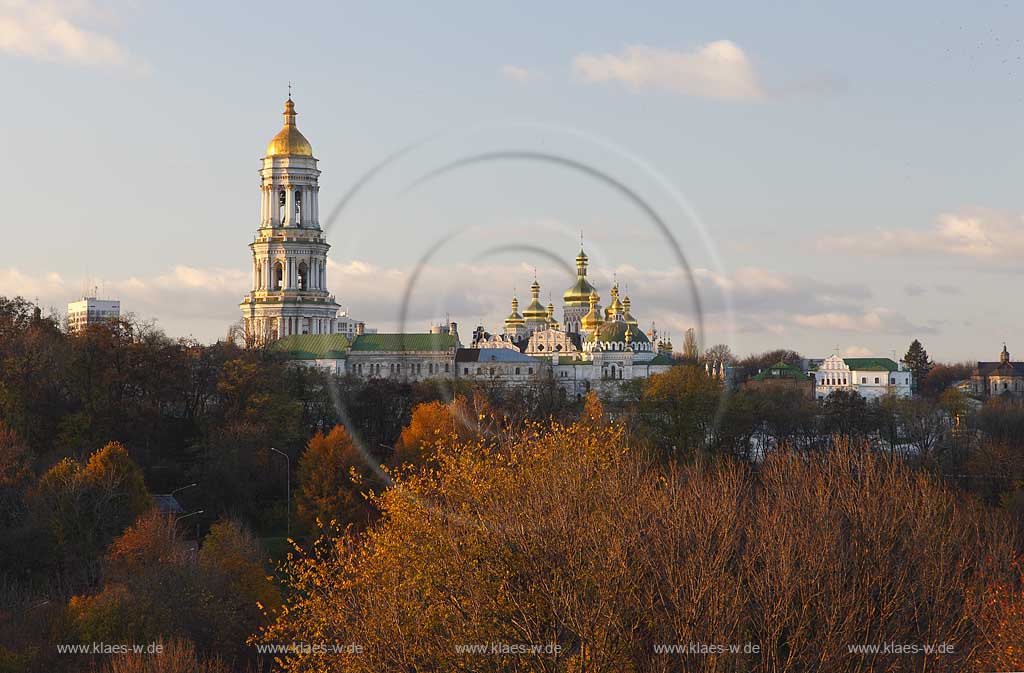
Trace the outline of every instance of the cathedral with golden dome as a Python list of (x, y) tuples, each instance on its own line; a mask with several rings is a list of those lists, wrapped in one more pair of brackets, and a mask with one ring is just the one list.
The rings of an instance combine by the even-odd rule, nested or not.
[(532, 357), (545, 359), (550, 365), (553, 377), (570, 392), (582, 394), (596, 386), (643, 377), (666, 370), (673, 365), (671, 342), (659, 337), (652, 323), (650, 331), (645, 333), (632, 313), (631, 297), (622, 295), (617, 281), (611, 286), (608, 306), (602, 309), (600, 293), (587, 277), (589, 259), (582, 247), (576, 257), (576, 281), (563, 293), (562, 322), (555, 319), (553, 303), (543, 306), (540, 301), (541, 286), (536, 277), (530, 287), (531, 297), (529, 305), (520, 313), (518, 297), (514, 294), (511, 303), (512, 310), (504, 322), (504, 333), (498, 337), (490, 335), (478, 328), (474, 347), (491, 349), (498, 340), (504, 348), (513, 346)]
[(528, 302), (522, 309), (514, 292), (502, 334), (492, 335), (477, 327), (470, 348), (463, 348), (454, 322), (436, 326), (426, 333), (378, 334), (343, 314), (327, 286), (327, 242), (319, 220), (319, 169), (310, 143), (297, 127), (295, 105), (290, 96), (284, 106), (282, 127), (268, 144), (260, 171), (260, 221), (249, 247), (252, 256), (251, 285), (241, 304), (246, 342), (253, 345), (270, 344), (293, 361), (330, 370), (334, 375), (407, 380), (458, 378), (508, 385), (526, 385), (553, 380), (569, 394), (580, 397), (590, 390), (613, 393), (617, 383), (666, 370), (672, 366), (671, 343), (658, 339), (655, 330), (645, 334), (632, 314), (630, 297), (620, 295), (618, 283), (612, 284), (608, 307), (602, 309), (599, 291), (587, 278), (589, 259), (582, 247), (576, 257), (576, 281), (562, 294), (562, 320), (556, 319), (554, 301), (541, 302), (541, 286), (535, 271)]

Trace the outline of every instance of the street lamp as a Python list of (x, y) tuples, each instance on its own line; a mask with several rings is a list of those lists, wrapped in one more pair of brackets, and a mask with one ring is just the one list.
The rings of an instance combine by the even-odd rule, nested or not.
[(290, 457), (283, 452), (275, 448), (271, 447), (270, 450), (283, 456), (286, 460), (286, 514), (287, 536), (290, 540)]
[(205, 510), (198, 510), (188, 514), (175, 518), (175, 524), (184, 519), (196, 515), (203, 514)]
[(198, 485), (198, 483), (193, 483), (180, 487), (172, 491), (167, 495), (172, 496), (177, 493), (184, 490)]

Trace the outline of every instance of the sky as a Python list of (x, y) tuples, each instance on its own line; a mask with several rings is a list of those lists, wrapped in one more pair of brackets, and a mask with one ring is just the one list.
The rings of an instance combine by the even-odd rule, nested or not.
[(320, 160), (322, 220), (332, 247), (328, 284), (342, 307), (378, 330), (423, 331), (433, 322), (456, 320), (464, 337), (477, 323), (498, 330), (514, 291), (525, 305), (534, 275), (558, 310), (582, 236), (604, 304), (614, 280), (629, 294), (641, 326), (676, 335), (697, 326), (705, 345), (726, 341), (737, 354), (789, 347), (809, 356), (903, 354), (914, 337), (939, 361), (995, 359), (1005, 340), (1011, 353), (1024, 352), (1024, 316), (1014, 301), (1024, 247), (1023, 151), (1024, 109), (1024, 4), (1003, 2), (822, 3), (543, 3), (158, 3), (145, 0), (0, 0), (0, 120), (5, 128), (0, 176), (5, 233), (0, 253), (0, 295), (23, 295), (59, 312), (91, 287), (174, 336), (216, 341), (240, 318), (259, 206), (257, 171), (268, 140), (277, 132), (290, 80), (300, 127)]

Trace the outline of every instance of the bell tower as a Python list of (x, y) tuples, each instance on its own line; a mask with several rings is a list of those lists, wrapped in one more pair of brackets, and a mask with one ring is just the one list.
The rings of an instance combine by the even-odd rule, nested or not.
[(319, 172), (310, 144), (297, 128), (295, 106), (289, 95), (284, 108), (284, 125), (269, 143), (260, 172), (260, 219), (255, 238), (249, 245), (252, 255), (252, 287), (241, 303), (247, 343), (261, 344), (293, 334), (331, 334), (337, 331), (337, 314), (339, 307), (327, 286), (327, 254), (329, 247), (319, 223)]

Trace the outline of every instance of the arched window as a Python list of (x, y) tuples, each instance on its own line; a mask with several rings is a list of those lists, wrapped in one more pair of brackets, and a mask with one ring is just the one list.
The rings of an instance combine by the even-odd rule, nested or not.
[(297, 225), (301, 227), (304, 222), (304, 214), (302, 206), (302, 191), (296, 190), (294, 195), (296, 218), (295, 220)]
[(875, 377), (874, 379), (874, 383), (877, 384), (880, 382), (879, 377)]
[(284, 265), (279, 261), (275, 263), (274, 268), (273, 285), (271, 289), (280, 290), (283, 288), (284, 271)]
[(306, 264), (304, 261), (299, 264), (298, 269), (298, 285), (301, 290), (306, 290), (308, 283), (308, 269)]
[(287, 197), (286, 192), (283, 190), (279, 192), (278, 207), (278, 216), (277, 220), (279, 224), (284, 224), (286, 217), (286, 205)]

